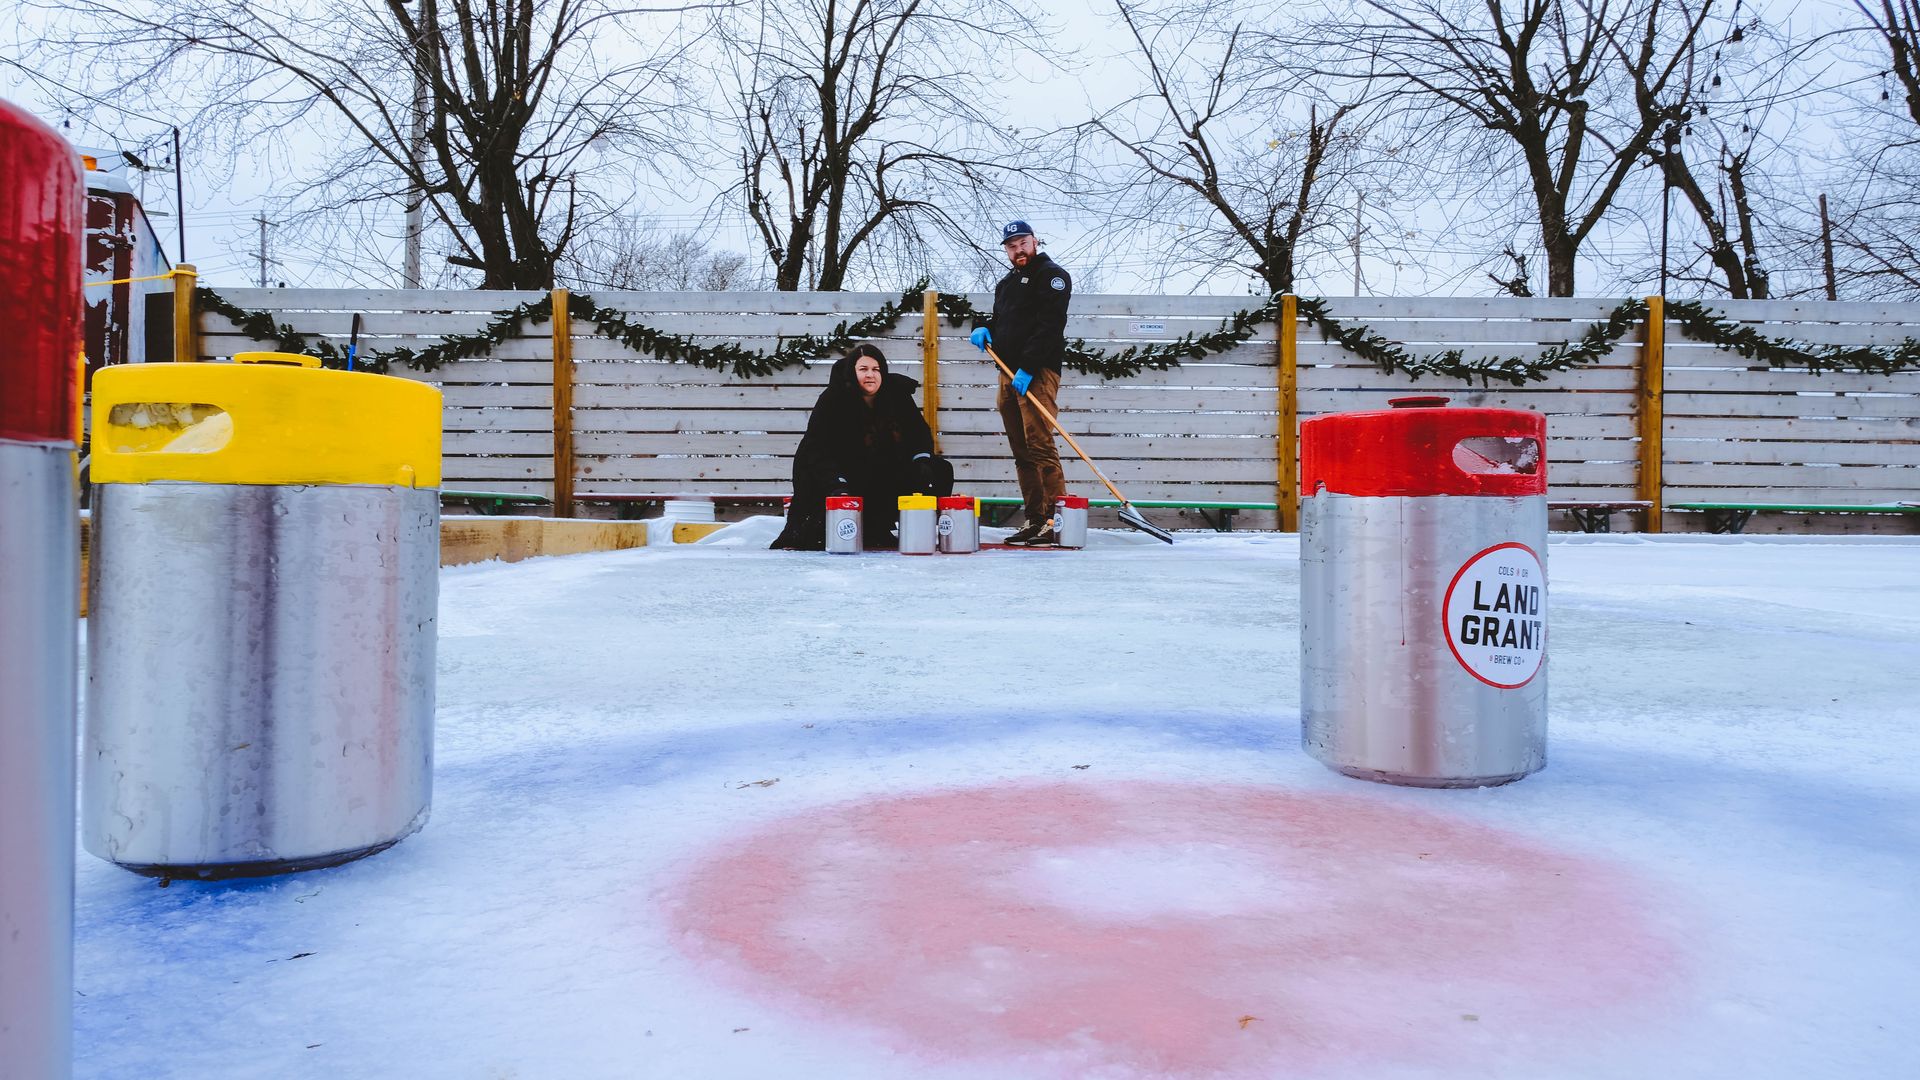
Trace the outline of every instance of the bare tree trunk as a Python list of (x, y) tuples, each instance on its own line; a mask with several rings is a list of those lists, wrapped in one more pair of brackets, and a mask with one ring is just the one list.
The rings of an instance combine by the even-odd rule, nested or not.
[(1297, 39), (1295, 49), (1314, 58), (1314, 70), (1335, 78), (1391, 86), (1417, 123), (1456, 125), (1496, 134), (1519, 159), (1545, 252), (1548, 295), (1573, 295), (1579, 249), (1608, 214), (1633, 171), (1644, 161), (1661, 125), (1657, 116), (1635, 106), (1635, 96), (1676, 104), (1687, 102), (1694, 43), (1715, 0), (1620, 0), (1614, 3), (1577, 3), (1572, 0), (1487, 0), (1478, 4), (1438, 0), (1361, 0), (1372, 16), (1337, 20)]
[(720, 8), (713, 20), (733, 59), (735, 69), (725, 74), (741, 142), (738, 182), (722, 195), (746, 209), (779, 290), (841, 290), (871, 247), (889, 244), (925, 255), (931, 235), (971, 247), (980, 230), (976, 221), (954, 216), (959, 202), (982, 203), (995, 188), (989, 176), (1020, 171), (1019, 155), (983, 104), (990, 99), (989, 50), (1016, 51), (1041, 38), (1024, 8), (1009, 0), (753, 0)]
[(1707, 255), (1711, 264), (1722, 274), (1729, 297), (1733, 299), (1749, 299), (1752, 295), (1744, 265), (1730, 237), (1726, 222), (1716, 214), (1712, 201), (1686, 163), (1683, 155), (1677, 150), (1670, 155), (1661, 155), (1668, 183), (1683, 196), (1694, 211), (1708, 235)]
[(1752, 299), (1767, 299), (1769, 295), (1769, 279), (1760, 261), (1757, 244), (1755, 216), (1746, 184), (1746, 154), (1728, 154), (1726, 169), (1729, 186), (1734, 200), (1735, 218), (1744, 255), (1742, 266), (1748, 297)]
[[(484, 288), (543, 289), (553, 286), (555, 264), (579, 234), (580, 176), (627, 160), (607, 153), (616, 148), (672, 152), (663, 130), (676, 121), (660, 92), (672, 88), (682, 57), (681, 34), (628, 34), (619, 20), (645, 18), (650, 10), (598, 0), (336, 0), (324, 8), (243, 0), (152, 0), (134, 10), (103, 0), (59, 0), (83, 20), (73, 39), (46, 46), (62, 48), (101, 93), (131, 102), (155, 95), (175, 109), (183, 87), (206, 94), (197, 119), (248, 146), (272, 139), (310, 140), (317, 116), (331, 151), (303, 193), (316, 214), (382, 200), (398, 200), (450, 244), (449, 263), (478, 270)], [(424, 275), (410, 253), (403, 272), (411, 285)], [(417, 252), (420, 227), (409, 222), (406, 246)]]
[[(1315, 231), (1335, 231), (1324, 190), (1328, 181), (1351, 181), (1357, 171), (1360, 136), (1349, 132), (1358, 104), (1340, 104), (1323, 116), (1317, 104), (1309, 107), (1303, 129), (1282, 119), (1298, 86), (1274, 87), (1276, 65), (1243, 49), (1243, 28), (1209, 24), (1210, 4), (1195, 11), (1169, 8), (1150, 17), (1122, 2), (1116, 7), (1134, 42), (1136, 57), (1145, 68), (1149, 86), (1134, 102), (1082, 124), (1078, 135), (1087, 152), (1117, 149), (1124, 157), (1110, 185), (1093, 196), (1106, 205), (1114, 226), (1135, 234), (1176, 206), (1198, 224), (1197, 235), (1184, 235), (1170, 258), (1207, 269), (1250, 268), (1272, 294), (1295, 290), (1303, 249)], [(1249, 153), (1229, 131), (1249, 121), (1283, 129), (1276, 137)], [(1197, 37), (1214, 45), (1218, 54), (1202, 62)]]

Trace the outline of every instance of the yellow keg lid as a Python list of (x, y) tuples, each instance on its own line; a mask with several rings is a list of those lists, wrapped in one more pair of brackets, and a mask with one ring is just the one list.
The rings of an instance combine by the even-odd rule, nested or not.
[(270, 485), (321, 484), (438, 487), (441, 479), (441, 393), (432, 386), (396, 377), (321, 369), (316, 358), (287, 353), (237, 353), (234, 363), (155, 363), (113, 366), (99, 370), (93, 379), (91, 476), (96, 483), (140, 483), (169, 480), (227, 484)]
[(935, 497), (928, 495), (903, 495), (898, 497), (898, 509), (902, 511), (911, 510), (936, 510), (937, 501)]

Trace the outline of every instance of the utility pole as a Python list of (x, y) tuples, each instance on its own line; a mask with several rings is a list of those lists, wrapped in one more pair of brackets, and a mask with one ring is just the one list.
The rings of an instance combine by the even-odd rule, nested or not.
[[(414, 69), (414, 87), (409, 145), (409, 158), (416, 177), (424, 175), (427, 144), (427, 134), (430, 111), (429, 62), (437, 53), (437, 0), (421, 0), (420, 39), (415, 42), (413, 61)], [(424, 193), (417, 181), (413, 186), (406, 207), (403, 288), (422, 289), (421, 261), (424, 226)]]
[(258, 273), (257, 285), (261, 288), (267, 288), (267, 283), (269, 258), (268, 251), (268, 231), (269, 221), (263, 214), (252, 219), (259, 224)]
[(1830, 217), (1829, 217), (1827, 196), (1821, 192), (1818, 202), (1821, 228), (1821, 237), (1826, 298), (1830, 301), (1837, 301), (1837, 289)]
[(1682, 138), (1682, 130), (1679, 121), (1670, 121), (1663, 134), (1664, 155), (1661, 162), (1663, 175), (1659, 277), (1658, 295), (1664, 298), (1666, 293), (1669, 269), (1669, 238), (1670, 198), (1673, 163)]
[(176, 185), (176, 203), (179, 263), (186, 263), (185, 235), (185, 211), (181, 159), (181, 143), (179, 127), (172, 127), (174, 166)]
[(1350, 245), (1353, 263), (1353, 296), (1359, 297), (1362, 287), (1361, 256), (1361, 245), (1363, 225), (1364, 199), (1364, 190), (1357, 196), (1355, 221)]

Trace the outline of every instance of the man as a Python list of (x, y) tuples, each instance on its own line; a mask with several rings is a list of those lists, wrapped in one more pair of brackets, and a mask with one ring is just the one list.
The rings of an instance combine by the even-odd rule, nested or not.
[(983, 351), (990, 344), (1014, 375), (1000, 374), (997, 404), (1011, 448), (1024, 503), (1025, 525), (1006, 540), (1009, 545), (1052, 546), (1058, 542), (1052, 516), (1064, 491), (1064, 478), (1051, 427), (1040, 410), (1055, 414), (1065, 343), (1064, 333), (1072, 286), (1070, 274), (1038, 249), (1037, 237), (1026, 221), (1016, 220), (1004, 225), (1002, 245), (1012, 270), (997, 284), (990, 323), (972, 332), (971, 341)]

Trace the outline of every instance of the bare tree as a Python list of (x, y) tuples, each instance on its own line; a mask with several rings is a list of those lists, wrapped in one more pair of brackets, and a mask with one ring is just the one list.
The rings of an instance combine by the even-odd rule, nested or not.
[[(1331, 215), (1327, 189), (1344, 190), (1343, 205), (1355, 202), (1355, 177), (1368, 168), (1370, 151), (1360, 132), (1347, 130), (1359, 110), (1358, 104), (1317, 102), (1284, 81), (1284, 73), (1255, 52), (1242, 25), (1217, 25), (1228, 5), (1208, 0), (1151, 14), (1125, 2), (1115, 4), (1148, 88), (1081, 126), (1082, 151), (1117, 149), (1123, 158), (1114, 183), (1090, 193), (1130, 233), (1150, 223), (1179, 221), (1183, 229), (1169, 260), (1214, 268), (1234, 264), (1250, 270), (1273, 294), (1294, 291), (1303, 254), (1345, 243)], [(1305, 104), (1305, 117), (1288, 116), (1291, 106)]]
[(1861, 53), (1858, 58), (1881, 77), (1866, 94), (1856, 93), (1849, 119), (1849, 155), (1846, 175), (1837, 178), (1837, 203), (1832, 229), (1834, 244), (1840, 251), (1835, 273), (1855, 294), (1888, 298), (1920, 298), (1920, 0), (1854, 0), (1865, 21), (1849, 30)]
[(291, 0), (149, 0), (131, 10), (99, 0), (60, 0), (75, 18), (75, 33), (61, 41), (103, 92), (140, 98), (172, 96), (185, 85), (205, 96), (193, 126), (223, 128), (255, 155), (262, 140), (333, 142), (324, 164), (301, 178), (308, 203), (332, 210), (379, 201), (422, 202), (448, 249), (447, 262), (479, 272), (481, 288), (546, 288), (589, 212), (607, 203), (594, 193), (593, 174), (617, 167), (621, 149), (664, 150), (672, 112), (668, 95), (680, 46), (673, 34), (627, 33), (620, 27), (685, 7), (638, 6), (611, 0), (343, 0), (322, 6)]
[(1516, 159), (1545, 256), (1548, 295), (1574, 294), (1576, 259), (1662, 131), (1662, 119), (1636, 106), (1643, 92), (1669, 110), (1684, 110), (1693, 102), (1685, 65), (1714, 0), (1361, 0), (1367, 15), (1333, 20), (1294, 42), (1316, 71), (1334, 77), (1389, 86), (1414, 123), (1488, 133)]
[(1532, 291), (1527, 257), (1508, 244), (1501, 252), (1501, 257), (1509, 263), (1514, 271), (1512, 277), (1503, 278), (1492, 272), (1486, 272), (1485, 276), (1505, 294), (1520, 297), (1530, 297), (1534, 295)]
[(1798, 223), (1806, 217), (1804, 192), (1797, 190), (1803, 121), (1799, 103), (1824, 92), (1819, 82), (1827, 65), (1804, 63), (1818, 36), (1797, 40), (1760, 19), (1740, 16), (1737, 5), (1729, 22), (1702, 24), (1680, 69), (1681, 80), (1690, 89), (1691, 103), (1679, 103), (1644, 86), (1635, 88), (1641, 114), (1661, 125), (1660, 138), (1648, 147), (1648, 161), (1683, 201), (1699, 229), (1698, 249), (1678, 261), (1673, 277), (1724, 290), (1733, 299), (1765, 299), (1777, 291), (1764, 246), (1779, 260), (1800, 243)]
[[(1668, 134), (1649, 155), (1651, 163), (1662, 170), (1665, 181), (1683, 198), (1704, 234), (1703, 255), (1719, 279), (1717, 283), (1733, 299), (1765, 299), (1770, 295), (1771, 277), (1760, 255), (1760, 222), (1752, 184), (1754, 159), (1757, 148), (1752, 125), (1738, 137), (1720, 127), (1703, 124), (1704, 117), (1696, 115), (1669, 121)], [(1693, 131), (1697, 124), (1711, 156), (1706, 165), (1686, 157), (1680, 133)], [(1711, 281), (1708, 276), (1681, 270), (1673, 275), (1684, 280)]]
[(727, 87), (736, 139), (738, 182), (724, 194), (750, 216), (779, 289), (841, 290), (859, 259), (889, 247), (925, 251), (942, 241), (966, 246), (980, 230), (978, 220), (1001, 178), (1018, 170), (1016, 146), (987, 109), (994, 96), (988, 72), (1006, 72), (1011, 64), (1045, 62), (1025, 44), (1039, 39), (1040, 29), (1014, 0), (760, 0), (716, 14), (715, 24), (732, 58)]
[(754, 271), (753, 260), (741, 252), (716, 249), (692, 231), (660, 234), (632, 217), (623, 216), (602, 222), (580, 238), (560, 266), (560, 281), (585, 288), (645, 291), (726, 291), (759, 288), (765, 282)]
[[(1856, 6), (1866, 17), (1871, 34), (1878, 39), (1890, 64), (1888, 72), (1897, 84), (1905, 111), (1916, 127), (1920, 127), (1920, 0), (1854, 0)], [(1889, 90), (1882, 98), (1892, 98)]]

